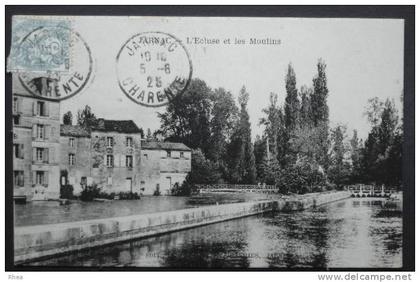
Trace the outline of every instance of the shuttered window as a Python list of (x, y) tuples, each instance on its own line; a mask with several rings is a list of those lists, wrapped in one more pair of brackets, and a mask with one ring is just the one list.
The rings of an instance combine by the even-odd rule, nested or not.
[(45, 136), (44, 125), (38, 124), (37, 127), (37, 133), (36, 137), (39, 139), (44, 139)]
[(69, 165), (71, 166), (75, 165), (75, 154), (69, 154)]
[(24, 171), (14, 171), (14, 185), (19, 187), (23, 187), (24, 185)]
[(106, 163), (107, 167), (113, 167), (114, 165), (114, 159), (113, 155), (107, 155), (106, 158)]
[(24, 157), (24, 153), (23, 148), (24, 150), (24, 145), (22, 144), (15, 144), (13, 145), (14, 147), (14, 154), (15, 158), (23, 159)]
[(50, 160), (49, 155), (49, 149), (47, 148), (36, 148), (32, 149), (34, 150), (33, 160), (36, 162), (41, 163), (49, 163)]
[(127, 137), (126, 140), (126, 146), (128, 147), (132, 147), (133, 145), (133, 141), (132, 137)]
[(107, 147), (112, 147), (113, 145), (113, 137), (107, 137)]
[(133, 167), (133, 156), (129, 155), (127, 155), (126, 158), (126, 167), (131, 168)]
[(46, 171), (35, 171), (35, 185), (41, 185), (47, 187), (48, 185), (48, 172)]

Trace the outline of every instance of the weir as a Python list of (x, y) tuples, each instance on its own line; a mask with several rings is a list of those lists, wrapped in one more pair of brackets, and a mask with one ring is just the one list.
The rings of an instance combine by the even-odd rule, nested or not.
[(294, 197), (229, 204), (206, 206), (172, 211), (111, 218), (43, 225), (16, 227), (14, 237), (14, 251), (15, 263), (20, 264), (26, 262), (90, 248), (141, 238), (160, 235), (166, 233), (237, 218), (275, 211), (298, 211), (351, 197), (350, 192), (346, 191), (335, 192), (313, 193)]

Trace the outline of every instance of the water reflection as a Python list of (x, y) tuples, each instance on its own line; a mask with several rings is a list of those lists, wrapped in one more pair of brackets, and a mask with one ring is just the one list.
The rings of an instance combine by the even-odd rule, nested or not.
[(151, 238), (88, 251), (35, 263), (42, 265), (101, 266), (125, 266), (187, 268), (251, 268), (255, 267), (274, 268), (308, 268), (367, 267), (402, 267), (402, 219), (399, 213), (385, 213), (382, 208), (383, 201), (364, 199), (349, 199), (310, 210), (294, 213), (273, 213), (214, 224)]

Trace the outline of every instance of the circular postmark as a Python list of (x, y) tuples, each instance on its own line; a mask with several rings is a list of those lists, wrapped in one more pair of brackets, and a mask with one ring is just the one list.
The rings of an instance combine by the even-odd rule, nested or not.
[[(63, 71), (46, 70), (43, 72), (19, 72), (19, 80), (27, 91), (36, 96), (49, 100), (63, 100), (71, 97), (77, 94), (85, 87), (91, 76), (93, 60), (89, 46), (77, 32), (69, 30), (69, 47), (68, 54), (70, 62), (67, 63), (68, 71)], [(45, 46), (48, 46), (49, 51), (45, 51), (47, 56), (51, 59), (58, 57), (62, 57), (63, 48), (60, 49), (60, 43), (55, 37), (49, 38), (44, 38)], [(33, 37), (37, 38), (36, 33), (39, 33), (42, 28), (38, 28), (26, 37), (22, 42), (23, 43)]]
[(117, 76), (120, 89), (133, 101), (144, 106), (151, 107), (158, 107), (166, 105), (172, 98), (183, 93), (188, 86), (192, 76), (192, 65), (189, 53), (181, 41), (172, 35), (161, 32), (145, 32), (134, 35), (124, 43), (117, 56)]

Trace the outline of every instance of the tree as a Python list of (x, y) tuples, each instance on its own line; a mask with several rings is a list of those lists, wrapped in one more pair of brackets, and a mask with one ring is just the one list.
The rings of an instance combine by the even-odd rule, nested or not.
[(322, 124), (328, 123), (329, 119), (329, 109), (327, 104), (328, 90), (327, 85), (326, 70), (326, 66), (325, 62), (320, 58), (317, 65), (317, 74), (313, 80), (313, 93), (310, 97), (311, 115), (314, 126), (318, 126)]
[(230, 174), (230, 180), (234, 183), (254, 184), (256, 180), (256, 175), (255, 158), (253, 150), (253, 145), (251, 139), (251, 126), (247, 109), (247, 104), (249, 99), (249, 95), (244, 86), (243, 86), (240, 92), (238, 100), (240, 107), (239, 121), (233, 134), (232, 135), (231, 140), (228, 146), (228, 159), (229, 161), (228, 166)]
[(88, 128), (96, 127), (98, 122), (96, 117), (94, 113), (92, 111), (90, 107), (87, 104), (83, 110), (79, 110), (77, 114), (77, 119), (78, 125)]
[(298, 124), (299, 120), (300, 104), (298, 97), (298, 92), (296, 86), (296, 76), (293, 68), (291, 64), (288, 65), (288, 70), (285, 81), (286, 81), (286, 94), (284, 110), (285, 118), (285, 123), (286, 129), (290, 132), (294, 130)]
[(258, 134), (254, 142), (254, 150), (255, 162), (257, 177), (256, 177), (258, 182), (262, 182), (264, 181), (265, 173), (265, 167), (263, 166), (263, 162), (265, 161), (267, 153), (266, 152), (266, 138), (261, 138)]
[(351, 174), (351, 182), (353, 183), (357, 183), (362, 182), (362, 175), (363, 173), (361, 160), (362, 162), (361, 148), (362, 150), (361, 140), (359, 140), (357, 130), (353, 130), (353, 135), (350, 141), (351, 159), (352, 163)]
[(282, 153), (281, 143), (279, 141), (280, 135), (283, 131), (283, 126), (284, 128), (282, 113), (281, 109), (277, 103), (278, 99), (278, 95), (274, 93), (270, 93), (269, 106), (262, 110), (265, 115), (266, 116), (260, 119), (260, 124), (265, 126), (264, 132), (268, 141), (269, 146), (267, 149), (270, 156), (269, 158), (279, 158), (279, 151)]
[(160, 132), (165, 136), (167, 141), (183, 143), (193, 149), (201, 149), (205, 156), (208, 156), (211, 132), (210, 129), (210, 120), (212, 101), (212, 91), (203, 80), (193, 79), (186, 90), (182, 95), (178, 95), (173, 98), (167, 106), (165, 113), (158, 113), (161, 123)]
[(372, 125), (372, 128), (365, 143), (363, 150), (363, 156), (362, 165), (365, 173), (364, 177), (365, 181), (380, 184), (399, 186), (402, 180), (401, 168), (402, 148), (402, 132), (401, 128), (398, 124), (399, 118), (393, 101), (388, 99), (384, 102), (377, 98), (369, 99), (369, 104), (367, 108), (366, 114)]
[(219, 164), (224, 171), (225, 164), (226, 148), (228, 141), (231, 136), (238, 117), (238, 109), (232, 94), (224, 89), (222, 88), (218, 88), (213, 93), (212, 99), (213, 99), (211, 112), (210, 129), (211, 134), (209, 148), (209, 159)]
[(213, 184), (218, 182), (221, 177), (217, 164), (205, 158), (203, 152), (199, 149), (192, 151), (191, 170), (187, 175), (186, 179), (181, 187), (182, 190), (193, 191), (195, 184)]
[(156, 141), (152, 133), (150, 128), (147, 129), (147, 134), (145, 139), (150, 142), (151, 141)]
[(346, 130), (344, 126), (340, 125), (331, 130), (331, 141), (332, 145), (331, 152), (331, 164), (329, 167), (329, 177), (335, 184), (337, 188), (342, 188), (343, 184), (347, 183), (350, 172), (347, 164), (344, 159), (346, 151), (345, 144), (344, 146), (345, 132)]
[(317, 158), (324, 169), (328, 170), (329, 162), (328, 156), (329, 142), (328, 134), (329, 130), (329, 109), (327, 103), (328, 92), (327, 83), (326, 70), (326, 66), (325, 62), (320, 58), (317, 65), (317, 73), (313, 81), (313, 92), (310, 98), (310, 114), (312, 121), (312, 126), (319, 128), (316, 130), (320, 132), (319, 136), (323, 138), (318, 140), (319, 142), (318, 146), (319, 148)]
[(299, 116), (300, 116), (300, 127), (303, 128), (308, 126), (312, 126), (311, 111), (310, 98), (313, 94), (313, 90), (309, 88), (306, 86), (302, 86), (299, 94), (300, 96), (301, 104)]
[(71, 111), (66, 112), (63, 116), (63, 124), (66, 125), (72, 125), (72, 121), (73, 117)]

